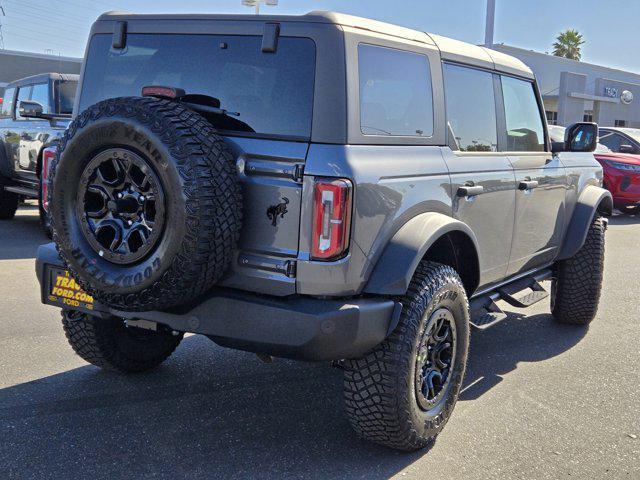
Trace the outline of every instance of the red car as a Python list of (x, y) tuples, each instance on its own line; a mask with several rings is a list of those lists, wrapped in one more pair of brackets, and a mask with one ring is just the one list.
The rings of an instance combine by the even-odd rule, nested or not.
[[(594, 153), (595, 157), (603, 167), (604, 179), (604, 187), (612, 193), (615, 208), (622, 213), (632, 215), (640, 213), (640, 154), (622, 153), (615, 152), (600, 142)], [(551, 141), (564, 141), (564, 127), (554, 126), (549, 126)], [(604, 133), (601, 129), (600, 134), (602, 139)], [(632, 148), (625, 144), (624, 147)]]

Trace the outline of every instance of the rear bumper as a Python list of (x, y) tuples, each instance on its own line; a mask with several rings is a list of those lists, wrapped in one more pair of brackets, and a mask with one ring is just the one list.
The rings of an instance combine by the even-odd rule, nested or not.
[[(384, 340), (397, 324), (402, 305), (392, 300), (379, 298), (323, 299), (300, 296), (284, 298), (259, 295), (228, 289), (216, 289), (195, 304), (164, 311), (134, 312), (118, 311), (96, 304), (93, 314), (99, 316), (113, 315), (119, 317), (152, 321), (177, 331), (204, 334), (222, 346), (282, 357), (317, 361), (359, 357)], [(52, 243), (39, 247), (36, 262), (36, 272), (41, 285), (42, 301), (49, 304), (48, 295), (47, 269), (51, 267), (61, 267), (61, 262)]]

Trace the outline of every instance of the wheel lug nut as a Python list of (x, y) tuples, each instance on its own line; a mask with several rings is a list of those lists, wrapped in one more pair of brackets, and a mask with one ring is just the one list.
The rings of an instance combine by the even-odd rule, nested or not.
[(127, 222), (129, 226), (130, 226), (134, 223), (130, 220)]
[(139, 201), (142, 202), (145, 200), (145, 197), (141, 195), (139, 198)]
[(123, 197), (122, 193), (118, 193), (117, 196), (117, 198), (121, 199)]

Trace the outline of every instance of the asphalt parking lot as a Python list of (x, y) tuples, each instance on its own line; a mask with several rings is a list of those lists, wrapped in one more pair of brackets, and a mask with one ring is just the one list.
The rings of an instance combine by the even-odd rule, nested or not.
[(27, 478), (210, 478), (344, 478), (385, 479), (394, 477), (439, 479), (602, 478), (640, 479), (640, 467), (640, 218), (616, 217), (611, 220), (607, 241), (605, 284), (599, 314), (589, 329), (555, 325), (548, 313), (548, 302), (542, 302), (489, 330), (473, 333), (466, 385), (452, 419), (430, 452), (401, 454), (356, 439), (342, 413), (341, 372), (324, 364), (305, 364), (277, 359), (271, 366), (260, 362), (253, 354), (221, 349), (205, 338), (188, 336), (174, 355), (160, 369), (148, 374), (125, 376), (103, 372), (76, 357), (64, 338), (58, 310), (40, 304), (33, 259), (38, 245), (47, 241), (39, 228), (36, 208), (23, 206), (14, 221), (0, 223), (0, 479)]

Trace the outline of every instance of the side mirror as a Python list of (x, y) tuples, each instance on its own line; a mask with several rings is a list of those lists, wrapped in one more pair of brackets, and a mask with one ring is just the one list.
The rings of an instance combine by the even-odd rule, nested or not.
[(34, 101), (25, 101), (27, 100), (19, 102), (19, 113), (21, 117), (30, 118), (43, 118), (44, 116), (43, 106), (39, 103)]
[(579, 152), (592, 152), (597, 148), (598, 132), (598, 128), (597, 124), (588, 122), (579, 122), (567, 127), (565, 134), (564, 151)]
[(619, 153), (635, 154), (637, 153), (637, 149), (633, 146), (629, 144), (621, 144), (619, 147)]

